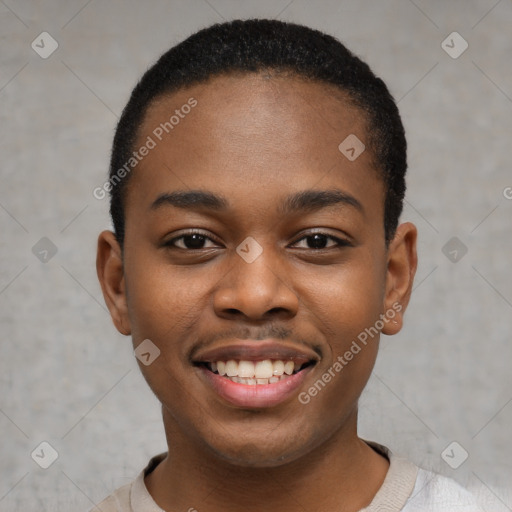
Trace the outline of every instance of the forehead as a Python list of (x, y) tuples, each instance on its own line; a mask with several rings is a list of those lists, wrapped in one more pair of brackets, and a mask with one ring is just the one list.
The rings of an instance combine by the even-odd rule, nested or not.
[[(173, 125), (171, 137), (167, 137), (167, 142), (190, 134), (190, 130), (177, 128), (183, 118), (171, 120), (173, 113), (180, 114), (180, 110), (190, 110), (185, 106), (193, 96), (198, 104), (185, 124), (194, 129), (194, 135), (215, 138), (218, 143), (225, 142), (227, 146), (242, 142), (247, 146), (272, 140), (283, 144), (300, 139), (303, 144), (314, 145), (315, 152), (321, 151), (331, 142), (336, 143), (341, 133), (348, 130), (357, 131), (361, 137), (366, 129), (366, 119), (362, 111), (354, 106), (347, 93), (332, 85), (287, 74), (272, 75), (267, 72), (254, 73), (240, 73), (215, 76), (207, 81), (158, 98), (151, 103), (147, 110), (139, 132), (142, 136), (154, 131), (160, 124), (170, 120)], [(210, 133), (211, 127), (221, 131)]]
[(164, 189), (207, 189), (220, 192), (228, 191), (228, 196), (244, 199), (255, 196), (255, 190), (266, 191), (265, 198), (276, 197), (283, 188), (300, 190), (318, 185), (339, 188), (366, 189), (370, 194), (373, 188), (381, 194), (383, 185), (373, 167), (370, 151), (364, 151), (355, 161), (350, 161), (339, 149), (340, 144), (349, 137), (355, 137), (364, 143), (366, 136), (366, 120), (362, 111), (353, 105), (346, 94), (334, 86), (291, 76), (271, 76), (266, 72), (238, 75), (223, 75), (159, 98), (149, 106), (139, 131), (136, 149), (151, 141), (152, 150), (138, 163), (129, 184), (130, 199), (147, 202), (154, 199)]

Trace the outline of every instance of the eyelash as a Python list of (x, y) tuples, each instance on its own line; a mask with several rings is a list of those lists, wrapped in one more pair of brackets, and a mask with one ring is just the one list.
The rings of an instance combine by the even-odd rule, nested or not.
[(175, 248), (188, 251), (199, 250), (203, 249), (205, 248), (196, 249), (192, 249), (175, 246), (175, 242), (184, 238), (188, 236), (195, 235), (200, 235), (205, 239), (217, 243), (217, 242), (203, 232), (195, 230), (191, 230), (176, 237), (166, 242), (165, 242), (164, 246), (171, 248)]
[[(329, 249), (345, 247), (353, 245), (348, 240), (339, 238), (320, 231), (315, 231), (307, 234), (295, 241), (293, 245), (295, 245), (304, 240), (315, 235), (321, 235), (335, 242), (335, 245), (317, 249), (313, 248), (306, 248), (315, 251), (319, 251)], [(180, 249), (184, 251), (191, 251), (209, 249), (204, 247), (196, 249), (192, 249), (184, 247), (177, 247), (176, 242), (183, 239), (188, 236), (195, 235), (199, 235), (205, 239), (217, 244), (217, 242), (209, 236), (202, 232), (195, 230), (189, 231), (164, 243), (164, 246), (173, 249)]]

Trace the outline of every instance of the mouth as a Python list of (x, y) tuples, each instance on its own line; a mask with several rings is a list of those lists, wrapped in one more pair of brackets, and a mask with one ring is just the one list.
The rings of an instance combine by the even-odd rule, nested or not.
[(315, 364), (314, 360), (305, 362), (289, 360), (275, 360), (267, 359), (256, 361), (231, 359), (226, 361), (200, 362), (196, 363), (197, 366), (201, 366), (214, 374), (229, 380), (234, 383), (252, 386), (257, 386), (273, 384), (283, 381), (311, 366)]
[(318, 353), (309, 350), (281, 344), (272, 340), (263, 341), (254, 341), (216, 348), (197, 355), (193, 361), (194, 366), (200, 370), (198, 374), (200, 379), (220, 398), (231, 405), (246, 408), (258, 408), (275, 406), (291, 398), (298, 390), (309, 373), (319, 361)]

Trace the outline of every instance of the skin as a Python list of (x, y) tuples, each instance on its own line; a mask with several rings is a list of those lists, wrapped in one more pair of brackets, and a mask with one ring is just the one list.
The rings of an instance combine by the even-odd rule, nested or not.
[[(148, 337), (162, 352), (150, 366), (139, 365), (147, 382), (161, 403), (169, 454), (144, 481), (158, 506), (170, 512), (194, 507), (201, 512), (273, 509), (356, 511), (369, 504), (385, 478), (390, 463), (357, 437), (357, 401), (371, 374), (379, 346), (376, 336), (306, 406), (298, 401), (297, 394), (308, 389), (346, 352), (358, 335), (399, 302), (402, 310), (382, 328), (388, 336), (400, 331), (416, 268), (416, 228), (408, 222), (400, 225), (393, 240), (386, 246), (384, 228), (384, 185), (374, 167), (369, 149), (351, 163), (337, 148), (350, 133), (365, 141), (367, 128), (363, 116), (337, 88), (292, 77), (250, 74), (221, 76), (157, 100), (149, 108), (139, 134), (140, 144), (192, 96), (199, 104), (139, 163), (130, 180), (126, 197), (126, 231), (123, 253), (110, 230), (99, 235), (97, 265), (101, 286), (115, 326), (121, 333), (132, 336), (134, 348)], [(286, 332), (286, 342), (314, 350), (320, 358), (295, 396), (274, 407), (254, 409), (232, 406), (208, 387), (190, 360), (196, 350), (227, 339), (276, 337), (280, 329)], [(340, 190), (358, 200), (361, 210), (345, 202), (286, 214), (277, 211), (287, 196), (305, 190)], [(167, 204), (151, 209), (151, 204), (163, 193), (201, 189), (225, 197), (227, 209), (181, 208)], [(236, 247), (249, 235), (262, 246), (263, 253), (250, 265), (237, 254)], [(203, 248), (190, 250), (190, 238), (177, 240), (178, 247), (163, 245), (193, 228), (205, 235)], [(324, 249), (315, 249), (312, 232), (321, 232)], [(345, 241), (340, 247), (329, 235)]]

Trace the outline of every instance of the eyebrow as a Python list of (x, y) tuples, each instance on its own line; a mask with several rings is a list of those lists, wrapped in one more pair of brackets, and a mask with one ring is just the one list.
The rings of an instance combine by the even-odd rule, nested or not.
[(229, 206), (228, 201), (223, 197), (206, 191), (198, 190), (193, 190), (191, 191), (176, 191), (169, 193), (164, 193), (158, 196), (156, 200), (151, 204), (151, 209), (154, 210), (166, 205), (172, 206), (184, 209), (196, 209), (203, 208), (215, 210), (226, 210)]
[(306, 190), (287, 197), (282, 205), (278, 209), (279, 213), (284, 215), (301, 211), (315, 211), (323, 208), (340, 204), (350, 206), (360, 211), (360, 213), (364, 213), (363, 205), (356, 198), (349, 194), (338, 189), (330, 189), (328, 190)]
[[(312, 212), (323, 208), (340, 204), (350, 206), (364, 214), (364, 208), (360, 201), (351, 195), (338, 189), (331, 189), (327, 190), (307, 190), (296, 193), (286, 197), (284, 201), (278, 208), (278, 214), (285, 215), (300, 212)], [(218, 211), (227, 210), (229, 207), (229, 202), (225, 197), (207, 191), (199, 190), (193, 190), (189, 191), (176, 191), (159, 195), (156, 200), (152, 203), (150, 209), (155, 210), (160, 208), (165, 205), (185, 209), (208, 209)]]

